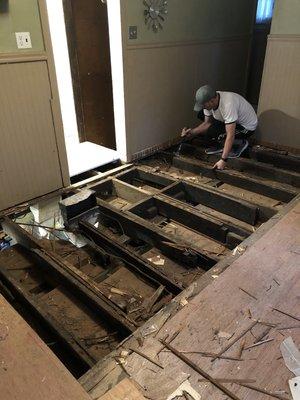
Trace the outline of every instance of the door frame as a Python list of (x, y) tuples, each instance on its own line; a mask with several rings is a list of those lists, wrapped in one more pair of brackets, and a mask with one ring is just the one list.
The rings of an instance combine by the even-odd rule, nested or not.
[(70, 185), (70, 178), (69, 171), (63, 125), (60, 105), (58, 88), (53, 54), (47, 10), (46, 0), (38, 0), (38, 4), (40, 16), (41, 26), (44, 42), (45, 49), (44, 58), (47, 63), (51, 93), (51, 97), (50, 102), (53, 119), (53, 123), (60, 166), (62, 178), (62, 186), (66, 187), (66, 186)]

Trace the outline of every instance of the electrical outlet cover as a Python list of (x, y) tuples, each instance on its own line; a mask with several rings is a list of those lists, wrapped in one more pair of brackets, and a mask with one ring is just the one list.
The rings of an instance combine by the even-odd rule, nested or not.
[(15, 32), (16, 40), (18, 49), (25, 49), (32, 48), (31, 38), (30, 36), (30, 32)]

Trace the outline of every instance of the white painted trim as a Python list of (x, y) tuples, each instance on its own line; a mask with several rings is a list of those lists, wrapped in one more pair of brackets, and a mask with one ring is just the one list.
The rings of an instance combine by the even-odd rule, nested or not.
[(64, 132), (66, 144), (68, 148), (68, 142), (79, 143), (79, 139), (76, 115), (72, 81), (70, 64), (66, 33), (63, 7), (62, 0), (46, 0), (49, 22), (55, 65), (58, 87)]
[(125, 118), (125, 110), (124, 113), (124, 123), (122, 119), (122, 110), (125, 106), (124, 105), (123, 74), (122, 47), (119, 51), (119, 40), (122, 45), (121, 30), (121, 23), (117, 6), (119, 0), (113, 0), (110, 5), (113, 9), (108, 17), (112, 19), (110, 23), (113, 39), (110, 44), (113, 51), (112, 59), (116, 65), (114, 74), (116, 82), (115, 85), (115, 98), (114, 102), (115, 114), (115, 123), (117, 147), (117, 151), (112, 150), (89, 142), (80, 143), (77, 122), (71, 71), (62, 0), (46, 0), (51, 34), (60, 101), (69, 168), (70, 177), (113, 161), (120, 158), (125, 161), (127, 160), (126, 147)]
[(109, 29), (111, 64), (112, 78), (113, 96), (115, 131), (117, 152), (121, 160), (126, 162), (127, 160), (126, 122), (125, 115), (125, 103), (124, 80), (123, 52), (122, 37), (121, 12), (121, 0), (107, 0), (107, 4)]

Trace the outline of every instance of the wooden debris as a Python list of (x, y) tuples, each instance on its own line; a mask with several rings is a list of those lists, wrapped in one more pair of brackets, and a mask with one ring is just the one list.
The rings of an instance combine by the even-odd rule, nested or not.
[(251, 323), (251, 325), (239, 335), (222, 350), (210, 361), (214, 361), (222, 355), (237, 342), (248, 332), (257, 324), (256, 320), (255, 322)]
[(173, 298), (172, 294), (167, 294), (169, 295), (165, 296), (160, 300), (156, 302), (153, 306), (151, 310), (151, 313), (154, 314), (158, 311), (165, 305), (169, 303), (172, 299)]
[(152, 363), (158, 366), (159, 368), (164, 369), (164, 367), (158, 362), (152, 358), (148, 356), (147, 355), (140, 351), (135, 348), (130, 348), (130, 350), (134, 352), (147, 360)]
[(241, 345), (238, 353), (237, 358), (241, 358), (242, 356), (243, 351), (245, 346), (246, 340), (245, 338), (244, 338), (241, 343)]
[(186, 298), (182, 298), (180, 301), (180, 305), (183, 307), (187, 305), (188, 303), (187, 299)]
[[(211, 358), (216, 357), (217, 354), (215, 353), (206, 352), (198, 351), (180, 351), (181, 354), (198, 354), (204, 357), (206, 357)], [(219, 356), (218, 358), (227, 360), (236, 361), (244, 361), (242, 358), (238, 357), (225, 356), (223, 355), (224, 356)], [(166, 349), (165, 351), (167, 351)]]
[(125, 364), (125, 360), (123, 358), (115, 357), (115, 358), (117, 365), (119, 365), (124, 372), (128, 377), (132, 377), (131, 376), (127, 370), (124, 365)]
[(217, 335), (218, 337), (222, 339), (226, 339), (228, 340), (232, 338), (234, 334), (235, 333), (231, 334), (227, 333), (228, 332), (219, 331)]
[[(213, 378), (217, 381), (221, 383), (239, 383), (243, 384), (254, 383), (257, 381), (254, 379), (233, 379), (217, 378)], [(198, 379), (198, 382), (210, 382), (206, 379), (204, 378), (202, 379)]]
[(170, 242), (162, 241), (162, 243), (171, 247), (181, 250), (187, 250), (187, 246), (183, 245), (182, 245), (175, 243)]
[(244, 289), (240, 287), (238, 288), (252, 298), (256, 300), (258, 300), (256, 297)]
[(123, 296), (127, 296), (130, 294), (128, 293), (123, 291), (117, 288), (113, 287), (110, 290), (111, 293), (116, 294)]
[(143, 306), (148, 313), (150, 312), (152, 308), (158, 300), (164, 291), (166, 286), (160, 285), (154, 293), (149, 298), (145, 299)]
[(267, 321), (259, 320), (261, 319), (256, 319), (252, 318), (252, 320), (257, 322), (258, 323), (262, 325), (268, 326), (274, 328), (276, 328), (278, 324), (279, 323), (272, 323)]
[(300, 327), (300, 325), (296, 326), (290, 326), (279, 328), (276, 329), (280, 331), (281, 330), (295, 329), (299, 329)]
[(266, 343), (270, 342), (274, 340), (273, 338), (269, 339), (268, 339), (261, 341), (258, 342), (244, 348), (244, 350), (248, 350), (255, 347), (259, 346)]
[(247, 388), (272, 397), (282, 400), (289, 400), (289, 398), (285, 397), (282, 396), (272, 392), (270, 392), (264, 389), (256, 387), (255, 386), (243, 383), (239, 383), (239, 385)]
[(101, 336), (97, 337), (98, 336), (92, 336), (83, 338), (83, 342), (84, 341), (86, 346), (91, 346), (103, 343), (107, 343), (108, 344), (115, 341), (114, 336), (115, 336), (119, 333), (116, 332), (114, 332), (105, 336)]
[(263, 331), (262, 334), (257, 337), (254, 343), (254, 344), (259, 342), (263, 340), (269, 333), (271, 331), (272, 327), (269, 327)]
[(198, 373), (208, 380), (215, 386), (229, 397), (234, 400), (240, 400), (236, 395), (229, 390), (219, 382), (217, 381), (202, 369), (199, 367), (186, 357), (180, 352), (176, 350), (173, 346), (166, 342), (162, 340), (161, 339), (161, 343), (166, 347), (175, 355), (184, 362), (190, 367)]
[(248, 246), (244, 246), (240, 245), (238, 246), (234, 249), (232, 253), (234, 257), (237, 254), (241, 255), (242, 254), (246, 251), (247, 247)]
[(300, 321), (300, 318), (297, 317), (288, 313), (277, 308), (272, 307), (272, 310), (276, 311), (284, 315), (289, 316), (289, 317), (298, 321)]
[(165, 263), (165, 259), (160, 256), (161, 255), (156, 255), (156, 256), (148, 258), (148, 262), (149, 261), (155, 265), (158, 266), (163, 267)]

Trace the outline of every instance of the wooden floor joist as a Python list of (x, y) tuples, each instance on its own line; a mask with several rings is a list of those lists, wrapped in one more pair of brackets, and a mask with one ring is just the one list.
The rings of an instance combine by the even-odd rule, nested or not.
[[(205, 235), (219, 242), (226, 244), (230, 248), (232, 248), (239, 244), (242, 240), (248, 236), (248, 233), (232, 225), (223, 223), (202, 213), (201, 211), (196, 209), (192, 210), (189, 206), (181, 204), (175, 200), (159, 195), (155, 195), (150, 199), (143, 201), (129, 209), (128, 212), (138, 215), (142, 218), (150, 219), (159, 214), (170, 220), (180, 223), (188, 228)], [(232, 234), (235, 234), (236, 240), (230, 240), (229, 237), (233, 237)]]
[(49, 329), (59, 337), (65, 346), (83, 362), (90, 368), (97, 362), (89, 353), (88, 349), (85, 349), (82, 343), (80, 343), (79, 339), (70, 334), (60, 322), (53, 318), (47, 309), (35, 299), (35, 297), (26, 292), (18, 282), (12, 277), (10, 273), (0, 261), (0, 276), (3, 281), (12, 292), (20, 301), (25, 302), (31, 311), (33, 313), (47, 325)]
[(222, 182), (231, 184), (235, 186), (261, 194), (265, 196), (273, 198), (280, 201), (287, 202), (291, 201), (298, 193), (298, 191), (289, 185), (285, 185), (275, 182), (271, 182), (249, 176), (243, 173), (228, 169), (222, 170), (213, 170), (212, 165), (206, 162), (197, 160), (192, 160), (188, 157), (174, 157), (172, 164), (178, 168), (179, 168), (193, 172), (212, 178), (216, 178)]
[[(184, 241), (181, 237), (177, 237), (175, 234), (165, 233), (158, 227), (138, 216), (128, 212), (124, 213), (119, 211), (107, 204), (103, 201), (98, 199), (98, 204), (99, 218), (119, 222), (115, 225), (120, 228), (125, 234), (144, 241), (156, 247), (172, 259), (175, 259), (187, 265), (209, 268), (215, 264), (217, 260), (214, 256), (205, 254), (205, 252), (202, 253), (200, 248), (191, 246), (191, 244)], [(80, 219), (87, 219), (83, 214)], [(178, 249), (177, 249), (171, 244), (178, 245)], [(187, 251), (181, 251), (184, 247)], [(97, 213), (97, 207), (95, 211)]]
[(104, 234), (98, 229), (88, 222), (80, 219), (79, 223), (79, 227), (83, 234), (86, 234), (88, 238), (92, 239), (94, 243), (98, 245), (117, 256), (121, 259), (126, 260), (131, 268), (145, 272), (154, 279), (158, 281), (174, 294), (178, 294), (182, 289), (182, 287), (172, 280), (172, 277), (168, 277), (141, 257), (139, 257), (129, 250), (119, 244)]
[[(295, 274), (294, 244), (297, 233), (296, 221), (298, 211), (290, 211), (272, 232), (267, 231), (267, 226), (276, 222), (278, 212), (299, 193), (300, 175), (296, 167), (299, 160), (291, 157), (287, 159), (250, 148), (250, 158), (242, 157), (228, 161), (226, 170), (221, 171), (211, 169), (218, 156), (207, 156), (196, 140), (182, 145), (180, 154), (168, 152), (153, 157), (125, 170), (117, 169), (99, 179), (85, 181), (96, 194), (98, 206), (87, 210), (66, 223), (66, 228), (85, 235), (87, 243), (77, 260), (71, 255), (72, 262), (53, 246), (51, 250), (7, 218), (2, 225), (26, 250), (32, 263), (28, 266), (25, 262), (15, 265), (7, 259), (8, 269), (0, 255), (0, 278), (13, 295), (27, 304), (32, 314), (36, 314), (78, 360), (93, 370), (80, 380), (95, 400), (121, 379), (129, 364), (130, 373), (152, 398), (162, 395), (164, 379), (175, 379), (182, 373), (182, 364), (178, 365), (172, 354), (162, 351), (155, 357), (166, 332), (176, 339), (174, 347), (181, 354), (190, 350), (185, 347), (192, 345), (195, 354), (206, 354), (197, 361), (199, 371), (207, 371), (211, 382), (216, 383), (215, 373), (231, 385), (238, 370), (231, 377), (230, 360), (239, 363), (241, 358), (252, 381), (255, 367), (261, 370), (259, 381), (265, 370), (258, 364), (248, 368), (247, 352), (237, 358), (235, 351), (243, 328), (254, 325), (256, 339), (266, 335), (259, 328), (260, 324), (252, 322), (263, 318), (268, 321), (296, 314), (291, 308), (293, 304), (294, 282), (287, 283), (286, 273)], [(141, 355), (161, 368), (160, 385), (146, 368), (141, 374)], [(243, 398), (251, 388), (236, 386), (228, 388), (216, 386), (233, 398)], [(245, 348), (252, 352), (261, 352), (264, 346), (253, 346), (253, 339), (247, 330)], [(215, 340), (218, 331), (233, 333), (230, 343)], [(199, 388), (202, 397), (217, 399), (214, 389)], [(289, 291), (290, 297), (284, 307), (277, 308), (283, 291)], [(129, 350), (124, 368), (120, 350), (118, 346), (122, 340), (122, 349)], [(263, 308), (267, 298), (274, 310), (284, 308), (285, 314)], [(273, 335), (267, 346), (279, 345), (281, 339)], [(210, 375), (211, 359), (217, 358), (224, 351), (229, 352), (213, 363), (214, 371)], [(267, 358), (267, 365), (273, 365), (268, 353), (262, 356), (262, 365)], [(269, 382), (263, 380), (254, 387), (268, 387)], [(261, 239), (253, 245), (252, 233)], [(278, 259), (279, 247), (285, 256)], [(271, 165), (262, 162), (264, 155)], [(137, 349), (138, 358), (130, 349)], [(102, 349), (100, 343), (106, 343), (107, 347)], [(246, 376), (237, 377), (241, 382)], [(264, 394), (273, 392), (265, 389)]]
[(138, 168), (134, 168), (130, 170), (117, 175), (117, 179), (130, 183), (136, 182), (137, 183), (142, 181), (143, 182), (148, 182), (155, 185), (156, 187), (161, 189), (162, 188), (167, 186), (173, 183), (174, 179), (170, 177), (158, 175), (159, 174), (153, 174)]
[[(263, 178), (286, 184), (297, 187), (300, 187), (300, 162), (298, 172), (291, 171), (287, 169), (278, 168), (273, 165), (269, 165), (264, 162), (262, 162), (241, 156), (242, 157), (228, 159), (227, 164), (228, 168), (247, 173)], [(191, 155), (204, 161), (209, 161), (213, 163), (217, 162), (219, 159), (219, 155), (207, 155), (202, 147), (197, 146), (197, 140), (195, 140), (191, 143), (183, 144), (181, 152), (182, 155)]]
[(163, 194), (177, 199), (183, 201), (189, 202), (195, 205), (201, 204), (241, 220), (254, 226), (258, 217), (259, 219), (259, 207), (256, 206), (248, 202), (241, 200), (241, 201), (225, 194), (220, 193), (215, 189), (189, 183), (185, 182), (179, 182), (169, 186), (162, 191)]
[(282, 152), (267, 148), (268, 147), (256, 146), (252, 146), (249, 151), (251, 158), (255, 159), (261, 162), (270, 164), (278, 168), (281, 168), (299, 173), (300, 169), (300, 156), (298, 155), (287, 154), (287, 152)]

